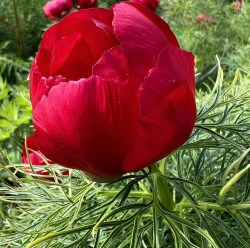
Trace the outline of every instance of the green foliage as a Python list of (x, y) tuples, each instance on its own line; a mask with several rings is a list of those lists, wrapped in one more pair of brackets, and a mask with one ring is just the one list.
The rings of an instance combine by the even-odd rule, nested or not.
[(14, 159), (15, 162), (18, 156), (23, 140), (25, 133), (29, 132), (28, 127), (31, 121), (31, 107), (30, 103), (28, 99), (28, 93), (26, 89), (26, 85), (20, 85), (17, 87), (9, 87), (7, 83), (4, 79), (0, 77), (0, 146), (3, 150), (4, 147), (9, 152), (10, 158)]
[(17, 55), (22, 58), (28, 58), (34, 55), (38, 48), (43, 30), (41, 29), (45, 28), (47, 21), (42, 12), (42, 6), (48, 1), (44, 0), (10, 0), (2, 0), (0, 4), (0, 43), (4, 41), (10, 41), (10, 49), (12, 53)]
[[(249, 120), (250, 104), (249, 75), (237, 70), (233, 82), (228, 87), (222, 87), (223, 79), (223, 72), (219, 66), (218, 76), (212, 91), (205, 93), (200, 91), (197, 98), (198, 108), (198, 117), (195, 129), (190, 139), (186, 144), (154, 166), (139, 173), (125, 176), (116, 182), (109, 184), (99, 184), (88, 181), (81, 172), (70, 170), (68, 177), (62, 176), (62, 169), (56, 165), (48, 165), (45, 169), (51, 172), (54, 177), (54, 181), (42, 180), (41, 176), (28, 174), (22, 165), (2, 163), (1, 169), (5, 177), (1, 182), (0, 197), (3, 205), (1, 215), (4, 226), (0, 235), (0, 246), (21, 247), (74, 247), (128, 247), (132, 248), (141, 247), (164, 247), (230, 248), (234, 247), (249, 248), (250, 225), (249, 178), (250, 167), (249, 146), (250, 135)], [(175, 202), (170, 205), (172, 194)]]
[(0, 75), (5, 79), (8, 81), (8, 85), (15, 85), (19, 83), (20, 82), (24, 81), (27, 76), (29, 72), (30, 63), (25, 61), (18, 57), (17, 57), (9, 52), (8, 51), (10, 47), (9, 46), (10, 42), (6, 41), (1, 43), (0, 44)]
[[(161, 6), (159, 13), (170, 25), (177, 37), (182, 47), (187, 50), (191, 51), (195, 54), (197, 63), (196, 62), (197, 71), (201, 77), (197, 76), (197, 85), (207, 80), (208, 76), (216, 78), (216, 70), (211, 71), (204, 79), (204, 75), (213, 68), (215, 55), (218, 55), (221, 59), (221, 64), (226, 74), (226, 77), (231, 78), (235, 70), (239, 67), (245, 67), (246, 71), (250, 69), (250, 51), (249, 47), (250, 43), (250, 36), (248, 31), (250, 28), (250, 6), (249, 1), (245, 1), (238, 13), (235, 12), (234, 5), (235, 1), (232, 2), (219, 0), (201, 0), (197, 1), (189, 0), (163, 0)], [(212, 18), (210, 23), (204, 22), (199, 23), (196, 19), (199, 13), (203, 13)]]

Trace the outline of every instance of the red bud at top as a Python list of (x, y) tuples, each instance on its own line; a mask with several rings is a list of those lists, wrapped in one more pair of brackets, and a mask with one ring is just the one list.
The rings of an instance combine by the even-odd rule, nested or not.
[(72, 6), (72, 1), (70, 0), (53, 0), (48, 2), (43, 6), (42, 10), (43, 9), (44, 14), (48, 19), (52, 20), (59, 19), (65, 13), (71, 10)]

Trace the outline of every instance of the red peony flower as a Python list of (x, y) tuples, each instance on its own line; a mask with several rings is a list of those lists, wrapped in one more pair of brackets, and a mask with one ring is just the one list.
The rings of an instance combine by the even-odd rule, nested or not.
[(196, 118), (194, 66), (194, 57), (191, 53), (180, 49), (178, 42), (167, 24), (151, 11), (136, 3), (128, 2), (114, 5), (110, 10), (100, 8), (81, 10), (68, 15), (45, 32), (38, 53), (30, 70), (30, 89), (34, 120), (35, 136), (41, 151), (46, 157), (59, 164), (72, 168), (78, 169), (93, 175), (107, 179), (118, 176), (128, 172), (135, 172), (161, 159), (183, 144), (191, 134)]
[(77, 0), (77, 4), (79, 5), (80, 9), (84, 9), (94, 7), (96, 7), (98, 0)]
[(152, 10), (153, 11), (156, 9), (160, 2), (160, 0), (129, 0), (132, 2), (138, 3), (145, 6), (146, 7)]
[[(34, 169), (36, 174), (46, 176), (46, 180), (47, 179), (51, 181), (55, 181), (53, 177), (49, 177), (50, 173), (44, 169), (44, 167), (46, 164), (45, 160), (43, 159), (44, 157), (39, 148), (36, 140), (34, 137), (34, 135), (32, 135), (28, 137), (27, 136), (26, 141), (23, 147), (22, 154), (22, 163), (26, 164), (29, 164), (29, 159)], [(29, 165), (27, 165), (25, 168), (28, 173), (32, 173), (32, 171)], [(68, 175), (68, 171), (64, 171), (66, 172), (63, 172), (63, 175)], [(53, 162), (49, 160), (49, 164), (53, 164)], [(28, 155), (27, 153), (28, 151)]]
[(44, 14), (48, 19), (52, 20), (60, 18), (64, 13), (70, 11), (72, 7), (72, 1), (70, 0), (53, 0), (48, 2), (43, 6), (42, 10), (43, 9)]

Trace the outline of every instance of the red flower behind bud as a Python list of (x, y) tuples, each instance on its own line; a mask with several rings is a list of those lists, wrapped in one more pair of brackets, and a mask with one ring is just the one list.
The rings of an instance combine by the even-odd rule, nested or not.
[(79, 5), (80, 9), (84, 9), (89, 8), (96, 7), (98, 0), (77, 0), (77, 4)]
[(71, 10), (72, 6), (72, 1), (70, 0), (53, 0), (48, 2), (42, 7), (45, 16), (50, 20), (54, 20), (58, 19), (63, 16), (63, 14), (68, 12)]

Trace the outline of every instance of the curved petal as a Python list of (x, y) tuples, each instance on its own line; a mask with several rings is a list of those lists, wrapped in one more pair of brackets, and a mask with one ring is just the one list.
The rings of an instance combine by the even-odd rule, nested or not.
[(61, 75), (72, 80), (77, 80), (83, 77), (87, 77), (91, 74), (92, 70), (92, 66), (95, 62), (90, 51), (89, 47), (79, 33), (76, 33), (69, 36), (64, 37), (57, 42), (55, 48), (53, 52), (53, 57), (51, 63), (51, 71), (50, 75), (53, 76)]
[(104, 79), (112, 81), (123, 82), (129, 80), (133, 80), (133, 71), (132, 71), (125, 55), (122, 48), (120, 47), (113, 47), (105, 52), (101, 58), (98, 61), (93, 68), (93, 75), (96, 75)]
[(139, 3), (140, 4), (152, 10), (153, 11), (156, 9), (159, 4), (160, 0), (131, 0), (131, 2)]
[(62, 83), (52, 88), (47, 97), (44, 97), (38, 104), (34, 112), (34, 118), (35, 134), (41, 150), (45, 156), (59, 164), (89, 172), (96, 175), (103, 176), (117, 176), (124, 173), (121, 164), (130, 144), (132, 138), (134, 134), (135, 121), (138, 115), (138, 107), (136, 94), (128, 82), (120, 82), (108, 81), (95, 76), (88, 79), (83, 79), (77, 82)]
[(81, 78), (86, 78), (90, 76), (92, 71), (92, 67), (101, 56), (103, 52), (112, 47), (117, 45), (103, 30), (97, 27), (92, 23), (86, 24), (85, 22), (84, 28), (85, 26), (84, 33), (76, 33), (66, 36), (58, 41), (55, 46), (53, 53), (53, 58), (51, 62), (51, 76), (62, 75), (72, 80), (77, 80)]
[(183, 144), (187, 140), (191, 133), (195, 123), (196, 117), (196, 109), (194, 92), (195, 88), (194, 73), (194, 58), (192, 54), (181, 50), (169, 45), (162, 51), (157, 64), (150, 72), (140, 90), (139, 95), (140, 117), (136, 131), (136, 135), (131, 146), (128, 155), (124, 161), (124, 171), (129, 172), (139, 170), (161, 159)]
[(58, 39), (68, 36), (75, 33), (81, 33), (86, 42), (92, 50), (93, 55), (96, 49), (101, 46), (107, 43), (109, 47), (114, 46), (119, 44), (118, 40), (117, 40), (112, 26), (113, 14), (106, 9), (101, 8), (95, 9), (88, 9), (80, 10), (69, 15), (64, 18), (59, 24), (57, 35)]
[(30, 82), (30, 95), (32, 106), (33, 112), (38, 102), (41, 100), (42, 96), (47, 95), (51, 87), (56, 85), (60, 83), (61, 82), (68, 82), (68, 79), (61, 76), (51, 77), (47, 78), (42, 76), (36, 64), (37, 61), (35, 60), (31, 67), (29, 78)]
[[(73, 80), (77, 80), (83, 77), (90, 76), (91, 68), (96, 61), (100, 58), (103, 52), (111, 47), (119, 44), (113, 32), (112, 24), (113, 14), (109, 11), (105, 9), (97, 9), (95, 10), (84, 10), (78, 11), (67, 16), (58, 23), (48, 29), (43, 36), (40, 48), (36, 58), (38, 67), (43, 76), (47, 77), (52, 76), (56, 76), (60, 74), (65, 77), (63, 68), (70, 68), (66, 71), (74, 71), (69, 75), (69, 79)], [(76, 66), (77, 62), (81, 62), (80, 63)], [(52, 63), (48, 63), (49, 60)]]
[(157, 60), (160, 52), (166, 45), (171, 43), (175, 46), (179, 46), (177, 41), (174, 35), (167, 24), (151, 11), (139, 4), (130, 2), (122, 3), (117, 4), (112, 8), (114, 15), (113, 25), (114, 27), (115, 33), (122, 46), (127, 57), (132, 67), (135, 71), (139, 77), (145, 77), (148, 73), (149, 69), (153, 68)]
[(38, 53), (35, 60), (37, 61), (37, 65), (42, 75), (46, 77), (49, 77), (50, 73), (50, 63), (47, 62), (52, 60), (52, 54), (54, 47), (54, 46), (57, 41), (57, 35), (58, 23), (54, 25), (47, 29), (42, 38)]
[[(87, 22), (100, 23), (103, 25), (95, 25), (101, 27), (108, 32), (112, 30), (113, 29), (109, 29), (112, 27), (113, 14), (108, 10), (103, 8), (94, 8), (92, 9), (86, 9), (77, 11), (63, 18), (61, 22), (59, 22), (58, 38), (59, 37), (60, 38), (67, 35), (83, 30), (83, 26), (79, 24), (82, 24)], [(76, 23), (76, 25), (70, 25), (72, 21)], [(113, 31), (109, 34), (114, 33)], [(66, 27), (68, 28), (63, 28)]]
[(186, 90), (190, 91), (192, 98), (186, 100), (193, 102), (195, 97), (195, 87), (194, 64), (194, 58), (193, 54), (180, 49), (170, 45), (167, 45), (162, 51), (160, 55), (159, 60), (156, 66), (150, 71), (148, 76), (140, 87), (140, 91), (139, 98), (141, 115), (144, 116), (148, 115), (155, 108), (157, 108), (158, 104), (168, 95), (177, 90), (179, 90), (180, 87), (185, 86)]
[(47, 84), (46, 85), (46, 80), (41, 74), (39, 70), (35, 60), (33, 64), (32, 64), (29, 76), (30, 84), (30, 96), (33, 110), (43, 95), (47, 94), (47, 93), (49, 90), (49, 88)]

